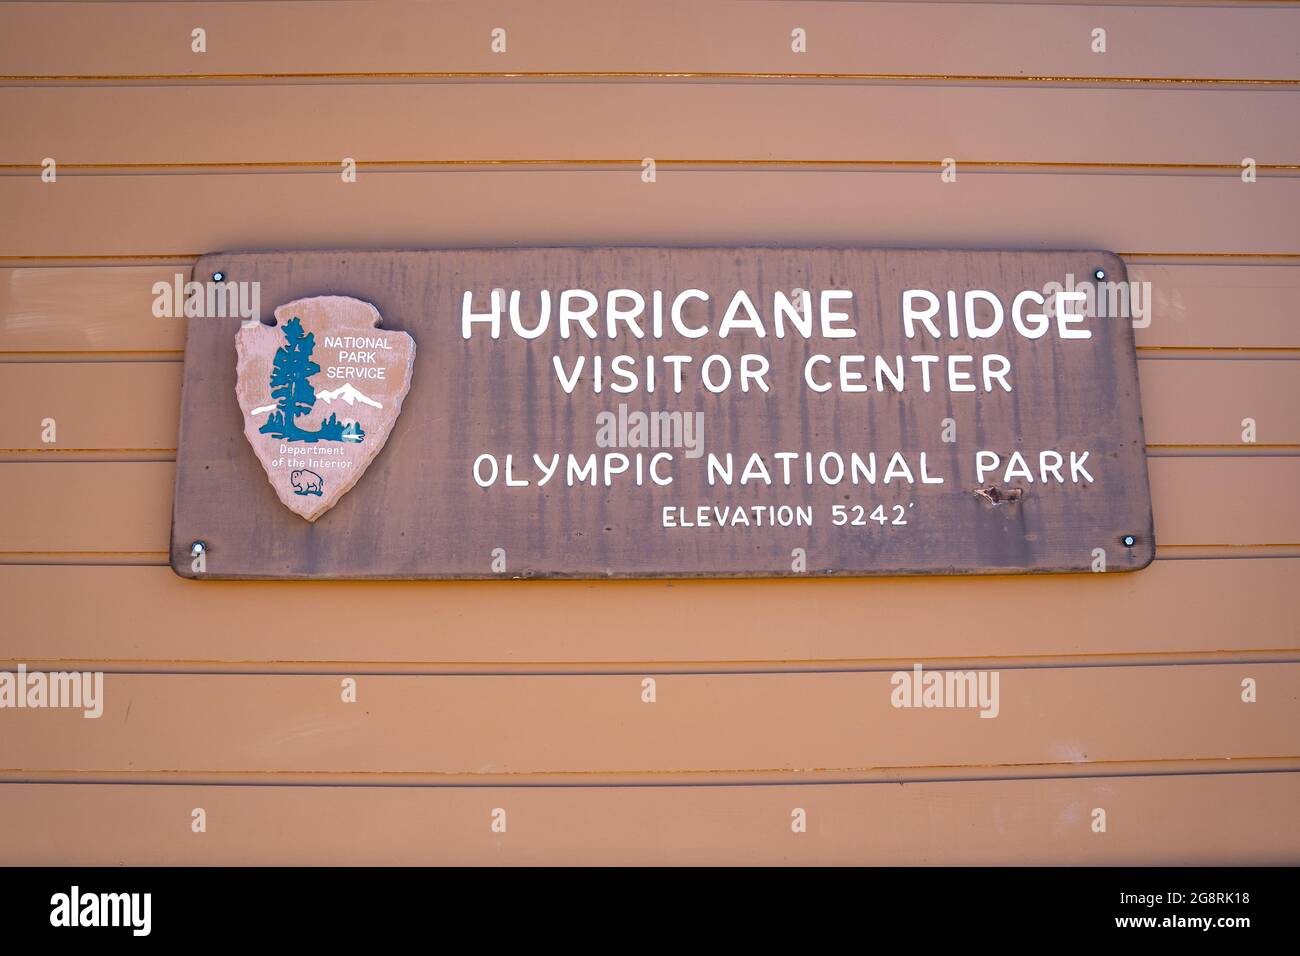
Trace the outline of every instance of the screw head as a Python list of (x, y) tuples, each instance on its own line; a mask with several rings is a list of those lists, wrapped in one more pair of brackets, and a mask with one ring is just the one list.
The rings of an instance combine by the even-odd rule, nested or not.
[(1105, 271), (1101, 269), (1097, 269), (1094, 273), (1094, 277), (1099, 280), (1105, 279), (1106, 275)]
[(1121, 537), (1122, 544), (1126, 547), (1133, 547), (1136, 542), (1135, 536), (1131, 534), (1127, 534)]
[(217, 271), (212, 274), (212, 280), (218, 282), (222, 282), (225, 278), (225, 273), (221, 271)]

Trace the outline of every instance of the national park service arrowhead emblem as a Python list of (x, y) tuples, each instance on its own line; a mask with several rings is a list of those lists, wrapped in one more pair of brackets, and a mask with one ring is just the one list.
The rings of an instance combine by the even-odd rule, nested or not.
[(314, 521), (335, 505), (358, 481), (387, 441), (410, 387), (416, 345), (409, 334), (381, 329), (381, 314), (372, 304), (348, 296), (323, 296), (297, 300), (275, 308), (275, 324), (247, 323), (237, 333), (237, 397), (244, 419), (244, 432), (281, 502), (308, 521)]

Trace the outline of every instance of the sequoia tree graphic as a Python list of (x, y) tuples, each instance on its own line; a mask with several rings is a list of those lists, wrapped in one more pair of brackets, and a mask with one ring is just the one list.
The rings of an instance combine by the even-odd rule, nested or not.
[(282, 327), (286, 341), (275, 353), (270, 381), (271, 393), (277, 406), (258, 431), (279, 439), (312, 443), (320, 441), (347, 442), (362, 442), (365, 433), (357, 422), (340, 422), (334, 412), (324, 420), (317, 431), (307, 431), (298, 426), (296, 419), (311, 412), (317, 401), (315, 391), (310, 381), (311, 377), (320, 371), (319, 365), (310, 359), (314, 350), (314, 333), (306, 333), (297, 315)]

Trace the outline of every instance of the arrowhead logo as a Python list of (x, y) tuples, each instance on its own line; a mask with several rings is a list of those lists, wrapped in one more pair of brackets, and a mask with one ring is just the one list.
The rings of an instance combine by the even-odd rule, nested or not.
[(410, 387), (416, 345), (409, 334), (381, 329), (382, 316), (372, 304), (342, 295), (300, 299), (275, 308), (275, 324), (245, 323), (237, 332), (237, 397), (244, 419), (244, 433), (282, 503), (308, 521), (315, 521), (354, 486), (387, 441)]

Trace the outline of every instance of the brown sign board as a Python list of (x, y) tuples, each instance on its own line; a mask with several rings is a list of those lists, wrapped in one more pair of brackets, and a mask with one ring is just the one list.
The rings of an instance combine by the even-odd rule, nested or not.
[(184, 292), (190, 300), (171, 555), (177, 573), (201, 578), (432, 578), (791, 577), (1136, 570), (1153, 560), (1154, 541), (1132, 322), (1105, 309), (1106, 291), (1126, 282), (1124, 263), (1111, 253), (777, 248), (646, 248), (614, 247), (407, 251), (255, 252), (204, 255)]

